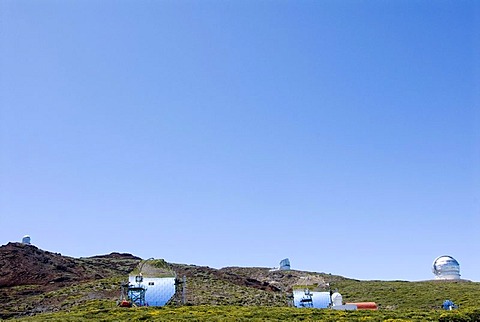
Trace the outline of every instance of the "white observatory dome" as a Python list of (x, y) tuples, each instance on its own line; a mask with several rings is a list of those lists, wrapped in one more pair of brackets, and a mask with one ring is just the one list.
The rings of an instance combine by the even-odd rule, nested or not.
[(458, 262), (454, 258), (450, 256), (445, 255), (436, 258), (433, 263), (432, 267), (432, 271), (435, 275), (435, 279), (448, 280), (455, 280), (460, 279), (460, 266)]
[(31, 244), (31, 239), (29, 235), (25, 235), (22, 239), (22, 243), (25, 244)]

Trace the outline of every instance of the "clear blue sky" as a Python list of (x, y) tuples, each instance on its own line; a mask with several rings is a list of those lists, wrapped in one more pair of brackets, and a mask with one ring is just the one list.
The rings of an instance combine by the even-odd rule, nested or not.
[(25, 234), (32, 235), (32, 242), (43, 249), (77, 257), (120, 251), (174, 262), (213, 266), (276, 266), (281, 259), (289, 256), (293, 268), (338, 274), (359, 279), (431, 279), (431, 262), (439, 255), (450, 254), (460, 262), (463, 278), (480, 281), (480, 3), (475, 1), (327, 1), (46, 1), (1, 0), (0, 8), (0, 245), (19, 240)]

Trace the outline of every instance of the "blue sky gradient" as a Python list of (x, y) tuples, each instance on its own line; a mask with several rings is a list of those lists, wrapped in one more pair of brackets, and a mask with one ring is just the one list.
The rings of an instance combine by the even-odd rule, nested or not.
[(463, 278), (479, 281), (480, 171), (480, 4), (472, 1), (51, 1), (1, 0), (0, 6), (0, 244), (31, 234), (33, 243), (44, 249), (76, 257), (120, 251), (174, 262), (213, 266), (276, 266), (283, 257), (289, 257), (293, 268), (338, 274), (353, 278), (421, 280), (433, 278), (429, 267), (436, 256), (450, 254), (460, 262)]

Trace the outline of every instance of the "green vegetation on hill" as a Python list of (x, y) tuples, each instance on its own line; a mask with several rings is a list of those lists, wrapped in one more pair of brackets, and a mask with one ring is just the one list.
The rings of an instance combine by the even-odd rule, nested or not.
[(480, 308), (480, 283), (476, 283), (467, 281), (427, 281), (417, 282), (395, 281), (361, 281), (346, 279), (330, 282), (332, 289), (338, 289), (342, 295), (345, 302), (373, 301), (378, 303), (381, 309), (389, 310), (398, 309), (418, 309), (423, 310), (440, 309), (444, 300), (449, 299), (462, 307), (471, 308)]
[(444, 312), (437, 310), (430, 310), (426, 311), (416, 310), (374, 311), (339, 311), (315, 309), (302, 309), (283, 307), (237, 306), (199, 306), (165, 307), (157, 308), (153, 307), (133, 308), (124, 308), (114, 307), (111, 302), (101, 301), (93, 301), (85, 305), (80, 306), (68, 311), (38, 315), (34, 317), (22, 318), (15, 321), (26, 322), (63, 321), (67, 322), (84, 321), (205, 321), (354, 321), (388, 321), (392, 322), (409, 321), (478, 321), (480, 317), (480, 310), (463, 310)]
[[(464, 281), (431, 281), (417, 282), (395, 281), (360, 281), (329, 274), (293, 270), (287, 271), (271, 271), (267, 268), (249, 267), (230, 267), (217, 269), (201, 266), (168, 263), (163, 260), (144, 261), (129, 254), (115, 253), (87, 258), (75, 259), (44, 251), (32, 246), (20, 245), (16, 243), (0, 247), (1, 262), (0, 273), (0, 319), (16, 318), (20, 321), (139, 321), (143, 320), (164, 321), (281, 321), (308, 321), (312, 320), (337, 321), (480, 321), (480, 283)], [(187, 305), (182, 306), (181, 291), (176, 294), (166, 307), (122, 308), (116, 306), (120, 293), (120, 285), (127, 280), (129, 275), (135, 267), (147, 276), (167, 275), (180, 277), (186, 276), (186, 295)], [(374, 301), (380, 306), (378, 311), (341, 312), (330, 310), (288, 308), (288, 297), (298, 285), (310, 285), (319, 290), (329, 285), (332, 290), (338, 290), (343, 296), (344, 302)], [(459, 310), (447, 312), (440, 309), (444, 299), (450, 299), (460, 306)]]
[[(347, 302), (366, 301), (376, 301), (379, 305), (379, 311), (338, 312), (333, 310), (303, 309), (287, 307), (286, 292), (264, 290), (253, 287), (238, 285), (237, 280), (228, 280), (232, 273), (231, 269), (226, 270), (227, 277), (221, 277), (219, 270), (190, 266), (188, 270), (193, 270), (187, 279), (187, 305), (183, 306), (173, 303), (163, 308), (116, 308), (116, 298), (119, 284), (122, 280), (121, 276), (74, 285), (31, 297), (28, 302), (17, 301), (17, 311), (43, 303), (55, 302), (60, 311), (55, 313), (45, 313), (18, 319), (18, 321), (86, 321), (90, 320), (105, 321), (280, 321), (405, 321), (480, 321), (480, 283), (461, 281), (434, 281), (416, 282), (394, 281), (359, 281), (326, 274), (318, 274), (340, 291)], [(442, 302), (448, 298), (461, 305), (459, 310), (447, 312), (440, 309)], [(241, 268), (244, 275), (250, 271), (252, 276), (259, 278), (264, 270), (256, 268)], [(19, 292), (28, 291), (29, 286), (19, 286), (14, 289)], [(305, 273), (293, 271), (285, 274), (285, 279), (291, 279), (290, 275)], [(38, 287), (32, 286), (33, 291)]]

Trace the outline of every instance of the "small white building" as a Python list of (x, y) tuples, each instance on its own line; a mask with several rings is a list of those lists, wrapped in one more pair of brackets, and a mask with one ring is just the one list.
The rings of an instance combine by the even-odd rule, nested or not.
[(22, 243), (25, 244), (31, 244), (31, 239), (29, 235), (25, 235), (22, 239)]
[(290, 262), (288, 258), (286, 258), (280, 261), (280, 268), (278, 269), (283, 270), (290, 270)]
[(291, 269), (290, 264), (290, 262), (288, 258), (286, 258), (280, 261), (280, 265), (281, 266), (270, 269), (270, 273), (271, 272), (282, 270), (289, 270)]
[(331, 300), (332, 304), (331, 308), (335, 310), (357, 310), (357, 306), (352, 304), (343, 304), (343, 297), (340, 293), (336, 292), (334, 292), (331, 296)]
[(341, 294), (337, 292), (334, 292), (331, 296), (331, 301), (333, 306), (338, 306), (343, 304), (343, 298)]

